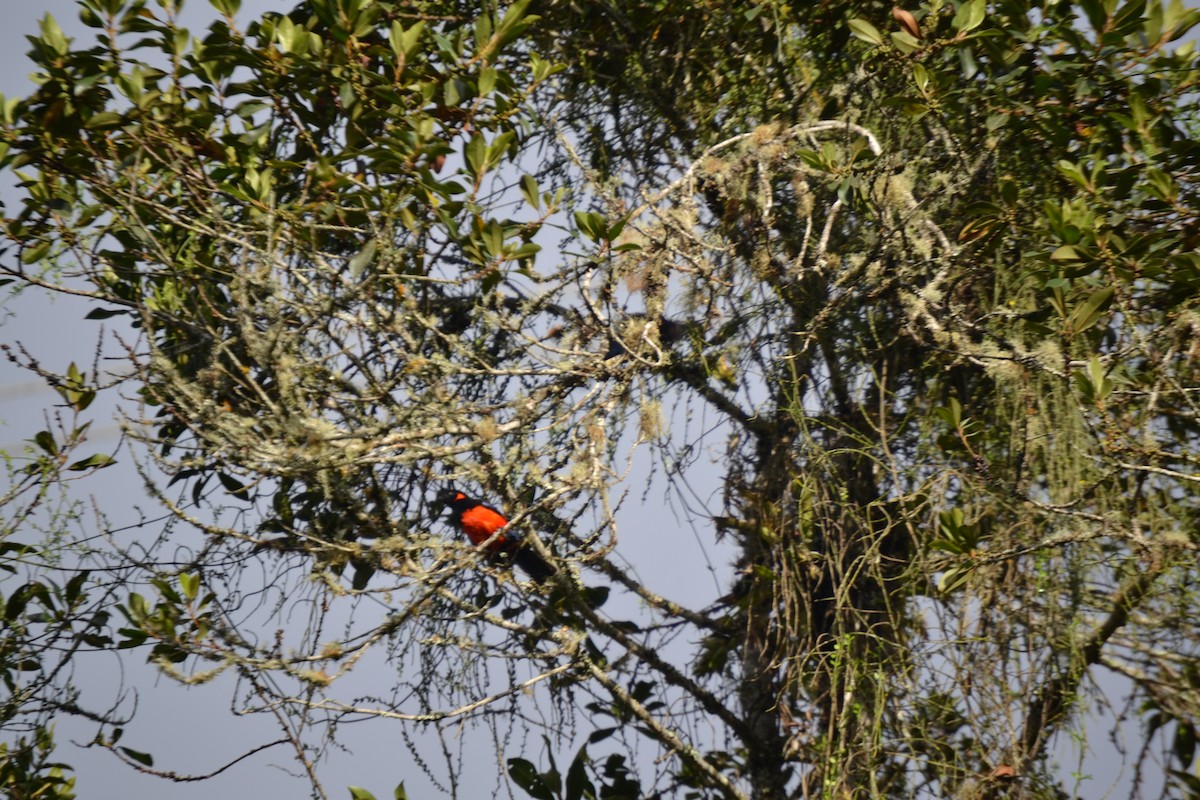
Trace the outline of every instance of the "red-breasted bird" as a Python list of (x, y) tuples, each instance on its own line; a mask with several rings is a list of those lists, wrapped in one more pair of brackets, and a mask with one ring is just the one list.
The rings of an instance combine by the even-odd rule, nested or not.
[(488, 548), (492, 555), (506, 554), (534, 580), (540, 584), (558, 571), (536, 552), (525, 545), (520, 538), (508, 532), (496, 533), (508, 524), (508, 520), (500, 511), (457, 490), (447, 489), (439, 492), (437, 499), (439, 503), (451, 509), (451, 521), (475, 546), (491, 540)]

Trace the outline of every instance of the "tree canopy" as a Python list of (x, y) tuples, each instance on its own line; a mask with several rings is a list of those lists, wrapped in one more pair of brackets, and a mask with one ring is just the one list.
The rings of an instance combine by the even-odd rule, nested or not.
[[(236, 0), (211, 0), (220, 17), (201, 33), (179, 27), (176, 1), (82, 0), (79, 13), (96, 38), (73, 42), (49, 16), (32, 39), (38, 89), (0, 104), (0, 159), (23, 193), (3, 214), (7, 288), (85, 296), (107, 332), (94, 367), (57, 372), (17, 345), (8, 354), (60, 390), (60, 428), (32, 433), (30, 453), (13, 459), (14, 494), (55, 490), (65, 472), (110, 468), (114, 456), (86, 453), (82, 414), (100, 391), (122, 398), (123, 450), (165, 515), (149, 535), (38, 536), (29, 511), (6, 512), (0, 566), (25, 580), (5, 595), (3, 728), (12, 734), (0, 778), (28, 795), (69, 797), (70, 785), (49, 757), (52, 714), (81, 714), (129, 767), (153, 773), (153, 754), (118, 744), (123, 720), (73, 692), (62, 664), (77, 648), (122, 651), (189, 685), (235, 674), (239, 711), (273, 716), (317, 797), (322, 753), (350, 721), (396, 730), (431, 783), (458, 795), (463, 767), (444, 739), (462, 725), (482, 733), (515, 794), (538, 798), (1061, 797), (1075, 790), (1054, 749), (1069, 736), (1125, 759), (1127, 795), (1200, 796), (1194, 761), (1200, 698), (1197, 579), (1200, 367), (1197, 56), (1186, 36), (1200, 18), (1178, 0), (855, 3), (313, 0), (242, 23)], [(722, 591), (700, 606), (680, 603), (682, 577), (665, 565), (628, 564), (620, 542), (650, 536), (632, 511), (667, 498), (719, 547)], [(558, 568), (544, 583), (530, 582), (448, 528), (436, 495), (453, 487), (505, 509), (511, 534)], [(1118, 743), (1086, 719), (1103, 707), (1136, 720), (1137, 740)], [(386, 663), (389, 685), (362, 685), (354, 666)]]

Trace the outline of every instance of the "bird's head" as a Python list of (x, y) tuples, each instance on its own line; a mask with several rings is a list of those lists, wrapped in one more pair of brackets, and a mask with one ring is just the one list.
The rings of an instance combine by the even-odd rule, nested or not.
[(458, 490), (453, 488), (445, 488), (438, 492), (435, 498), (435, 503), (443, 508), (451, 506), (457, 502), (470, 499), (465, 494)]

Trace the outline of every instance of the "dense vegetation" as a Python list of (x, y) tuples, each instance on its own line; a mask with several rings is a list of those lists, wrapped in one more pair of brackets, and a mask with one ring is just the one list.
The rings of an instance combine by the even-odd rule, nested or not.
[[(82, 0), (95, 40), (74, 43), (48, 18), (33, 44), (39, 89), (1, 106), (0, 161), (20, 182), (23, 200), (4, 211), (7, 289), (82, 294), (109, 331), (99, 351), (124, 363), (55, 372), (18, 346), (10, 356), (59, 389), (58, 428), (28, 433), (30, 452), (14, 455), (0, 564), (6, 570), (0, 723), (11, 734), (0, 775), (13, 797), (70, 797), (47, 722), (54, 713), (84, 715), (131, 768), (154, 771), (152, 754), (118, 744), (122, 722), (102, 699), (76, 695), (64, 666), (78, 649), (123, 651), (188, 684), (236, 673), (240, 710), (273, 715), (317, 797), (325, 795), (319, 753), (349, 720), (402, 729), (417, 768), (450, 793), (462, 792), (461, 760), (421, 738), (469, 726), (519, 792), (536, 798), (1063, 797), (1074, 785), (1053, 758), (1054, 743), (1073, 736), (1092, 749), (1119, 748), (1086, 714), (1104, 704), (1136, 717), (1141, 740), (1124, 743), (1128, 795), (1200, 796), (1193, 765), (1200, 698), (1197, 583), (1200, 366), (1197, 58), (1185, 35), (1200, 19), (1177, 1), (830, 3), (552, 0), (484, 3), (313, 0), (245, 24), (234, 0), (212, 0), (221, 18), (199, 34), (177, 27), (171, 3)], [(104, 391), (126, 397), (122, 462), (134, 464), (165, 517), (138, 539), (74, 537), (48, 505), (66, 472), (122, 467), (86, 449), (85, 409)], [(623, 561), (620, 540), (644, 536), (636, 509), (666, 497), (733, 557), (722, 596), (701, 608), (680, 605), (677, 572)], [(539, 586), (450, 534), (434, 495), (451, 485), (492, 501), (559, 572)], [(391, 686), (363, 686), (351, 668), (378, 659), (392, 668)], [(721, 491), (711, 498), (690, 488), (715, 472)], [(654, 464), (649, 489), (628, 476)]]

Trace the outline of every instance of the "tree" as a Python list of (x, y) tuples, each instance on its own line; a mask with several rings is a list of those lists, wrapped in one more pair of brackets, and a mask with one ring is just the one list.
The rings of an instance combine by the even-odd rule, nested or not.
[(96, 397), (96, 391), (83, 384), (82, 374), (73, 363), (62, 377), (45, 374), (57, 388), (63, 402), (61, 408), (47, 415), (47, 427), (34, 434), (21, 454), (0, 453), (9, 485), (0, 498), (0, 570), (8, 579), (0, 605), (4, 623), (0, 636), (0, 676), (7, 694), (0, 706), (0, 727), (8, 736), (0, 745), (0, 785), (8, 797), (72, 800), (74, 781), (60, 762), (52, 760), (55, 738), (54, 721), (65, 715), (85, 717), (109, 726), (121, 725), (120, 707), (92, 707), (82, 698), (73, 678), (73, 665), (79, 652), (112, 645), (108, 606), (122, 584), (95, 578), (73, 561), (72, 549), (81, 536), (76, 526), (83, 509), (67, 490), (73, 473), (85, 475), (109, 465), (113, 459), (102, 452), (78, 458), (87, 440), (87, 424), (80, 417)]
[[(275, 715), (318, 794), (324, 794), (310, 746), (360, 716), (429, 729), (467, 719), (489, 730), (512, 781), (532, 797), (1058, 797), (1064, 782), (1050, 748), (1096, 704), (1128, 702), (1143, 722), (1131, 797), (1164, 741), (1177, 764), (1163, 793), (1196, 793), (1195, 534), (1197, 255), (1195, 55), (1178, 41), (1200, 18), (1177, 3), (930, 2), (906, 10), (877, 4), (519, 2), (502, 6), (313, 0), (238, 29), (231, 0), (201, 40), (138, 2), (86, 0), (82, 17), (100, 31), (97, 45), (78, 50), (47, 20), (34, 49), (44, 79), (34, 96), (4, 106), (4, 163), (24, 176), (25, 202), (6, 227), (19, 285), (85, 295), (131, 327), (118, 337), (137, 404), (126, 425), (150, 492), (173, 516), (143, 555), (93, 554), (153, 582), (157, 597), (128, 594), (118, 648), (142, 649), (168, 674), (193, 683), (230, 670), (249, 688), (245, 708)], [(624, 477), (639, 457), (662, 460), (665, 491), (686, 492), (702, 452), (720, 449), (722, 495), (693, 514), (737, 554), (726, 595), (704, 609), (674, 603), (669, 575), (638, 575), (619, 559), (618, 514), (637, 500)], [(453, 483), (510, 510), (510, 527), (560, 569), (542, 588), (514, 579), (479, 548), (445, 537), (433, 496)], [(395, 688), (347, 689), (352, 666), (382, 656), (397, 670)], [(546, 734), (539, 763), (502, 746), (523, 731)], [(422, 766), (453, 792), (459, 778), (449, 749), (445, 770)], [(182, 565), (174, 551), (187, 530), (205, 534)], [(1103, 670), (1132, 686), (1126, 701), (1098, 676)], [(566, 732), (578, 718), (591, 728), (582, 747)], [(310, 622), (271, 633), (300, 606)]]

